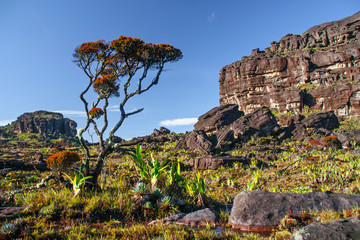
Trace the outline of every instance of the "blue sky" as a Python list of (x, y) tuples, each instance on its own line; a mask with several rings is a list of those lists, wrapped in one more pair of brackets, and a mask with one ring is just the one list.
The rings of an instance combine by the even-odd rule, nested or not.
[[(84, 126), (85, 120), (82, 103), (78, 96), (87, 83), (86, 75), (71, 61), (74, 48), (84, 42), (103, 40), (110, 41), (122, 35), (140, 38), (146, 42), (161, 43), (168, 43), (182, 50), (184, 58), (178, 62), (166, 65), (167, 71), (162, 74), (159, 84), (142, 95), (129, 101), (126, 108), (130, 110), (145, 107), (144, 111), (127, 119), (116, 134), (126, 139), (150, 134), (154, 129), (164, 125), (172, 131), (181, 132), (192, 130), (195, 119), (219, 104), (219, 95), (218, 76), (221, 68), (251, 54), (252, 49), (269, 47), (271, 41), (277, 41), (288, 33), (301, 34), (311, 27), (325, 22), (334, 21), (354, 14), (360, 10), (360, 0), (304, 0), (300, 1), (288, 0), (256, 0), (252, 1), (232, 0), (215, 1), (211, 0), (142, 0), (132, 1), (57, 0), (1, 0), (0, 5), (0, 82), (2, 90), (0, 96), (0, 124), (5, 124), (16, 119), (21, 113), (41, 110), (58, 111), (77, 122), (79, 127)], [(115, 108), (118, 104), (115, 97), (111, 103), (110, 124), (114, 124), (119, 115)]]

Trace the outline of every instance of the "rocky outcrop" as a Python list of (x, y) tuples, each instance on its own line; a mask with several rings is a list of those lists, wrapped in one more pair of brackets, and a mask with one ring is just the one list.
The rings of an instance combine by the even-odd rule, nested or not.
[(360, 215), (357, 216), (340, 220), (336, 220), (326, 223), (311, 223), (305, 227), (292, 235), (291, 240), (310, 240), (315, 239), (319, 240), (338, 239), (360, 239)]
[(214, 143), (211, 141), (203, 130), (194, 130), (184, 135), (178, 142), (174, 150), (177, 151), (183, 149), (194, 151), (202, 153), (210, 153), (214, 148)]
[(115, 144), (114, 149), (121, 149), (121, 147), (126, 146), (133, 146), (139, 144), (145, 145), (149, 145), (155, 149), (157, 144), (159, 143), (163, 143), (167, 141), (171, 141), (172, 142), (177, 140), (177, 136), (171, 133), (170, 130), (164, 127), (160, 127), (160, 129), (154, 129), (152, 134), (144, 136), (138, 137), (136, 137), (130, 140), (125, 140), (121, 138), (116, 136), (112, 138), (112, 140)]
[(257, 109), (253, 112), (244, 116), (244, 117), (240, 118), (233, 123), (230, 127), (234, 132), (236, 138), (242, 141), (247, 141), (252, 135), (256, 135), (262, 137), (267, 135), (272, 134), (278, 131), (279, 127), (276, 119), (269, 109), (267, 107), (263, 107)]
[(323, 136), (327, 136), (331, 134), (331, 130), (339, 127), (339, 121), (337, 115), (332, 111), (327, 112), (315, 114), (306, 118), (295, 124), (295, 123), (284, 129), (282, 138), (285, 139), (289, 137), (293, 136), (295, 140), (299, 141), (303, 141), (305, 138), (314, 134), (318, 134)]
[(318, 25), (299, 35), (288, 34), (278, 42), (272, 42), (270, 47), (265, 49), (265, 51), (253, 50), (252, 55), (222, 68), (219, 79), (220, 91), (220, 105), (237, 104), (240, 110), (247, 114), (262, 106), (266, 106), (273, 110), (280, 112), (293, 112), (298, 113), (302, 112), (305, 106), (326, 111), (334, 110), (337, 115), (360, 115), (360, 11), (353, 16), (337, 21)]
[(252, 159), (257, 159), (257, 167), (261, 168), (262, 167), (266, 167), (267, 165), (266, 163), (260, 160), (261, 159), (268, 161), (273, 161), (276, 159), (276, 155), (266, 154), (255, 154), (251, 153), (244, 156), (232, 156), (227, 154), (207, 155), (203, 155), (196, 158), (191, 158), (187, 160), (184, 160), (184, 164), (192, 167), (195, 169), (203, 170), (212, 169), (217, 169), (222, 166), (231, 166), (235, 163), (239, 163), (243, 166), (251, 164)]
[(316, 211), (329, 210), (340, 211), (353, 209), (360, 204), (360, 196), (353, 194), (334, 193), (328, 192), (312, 192), (300, 194), (288, 192), (281, 193), (277, 193), (261, 191), (243, 191), (235, 197), (233, 207), (229, 219), (229, 223), (232, 227), (237, 228), (243, 231), (270, 231), (278, 226), (281, 219), (291, 212), (293, 214), (300, 216), (303, 211)]
[(251, 159), (249, 159), (245, 157), (240, 157), (228, 155), (203, 155), (201, 156), (196, 158), (192, 158), (184, 161), (185, 164), (195, 168), (196, 169), (204, 170), (209, 169), (216, 169), (220, 167), (220, 166), (231, 165), (236, 162), (243, 163), (241, 164), (246, 165), (250, 163)]
[(200, 130), (204, 131), (208, 134), (213, 133), (220, 129), (224, 128), (224, 127), (229, 125), (239, 118), (244, 115), (244, 113), (240, 111), (238, 105), (234, 104), (227, 104), (222, 106), (214, 108), (199, 117), (197, 122), (194, 126), (195, 130)]
[(14, 127), (14, 132), (19, 133), (38, 133), (40, 137), (48, 137), (46, 136), (56, 137), (60, 135), (60, 134), (73, 137), (76, 136), (77, 132), (76, 130), (77, 124), (75, 121), (63, 117), (62, 113), (58, 113), (43, 111), (35, 111), (37, 112), (25, 113), (18, 117), (17, 120), (12, 123)]

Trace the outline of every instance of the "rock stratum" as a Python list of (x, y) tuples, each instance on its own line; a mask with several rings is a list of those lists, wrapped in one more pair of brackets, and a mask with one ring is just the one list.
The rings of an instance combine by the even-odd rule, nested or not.
[(275, 111), (301, 113), (305, 106), (315, 109), (327, 111), (334, 110), (338, 116), (360, 116), (360, 11), (352, 16), (336, 21), (322, 24), (311, 28), (304, 33), (299, 35), (288, 34), (276, 42), (272, 42), (270, 47), (262, 51), (258, 49), (253, 50), (251, 56), (244, 57), (239, 61), (226, 66), (221, 69), (219, 80), (220, 90), (220, 105), (237, 104), (240, 110), (247, 114), (262, 106), (266, 106)]
[(62, 114), (53, 112), (43, 111), (35, 111), (37, 112), (25, 113), (19, 116), (16, 121), (12, 122), (11, 125), (13, 125), (15, 133), (38, 133), (40, 137), (48, 137), (46, 136), (56, 137), (60, 135), (70, 136), (72, 137), (76, 136), (77, 132), (76, 128), (78, 123), (68, 118), (64, 118)]

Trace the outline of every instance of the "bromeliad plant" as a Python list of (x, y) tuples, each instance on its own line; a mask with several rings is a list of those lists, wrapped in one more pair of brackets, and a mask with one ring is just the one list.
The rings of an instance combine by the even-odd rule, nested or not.
[(181, 185), (182, 180), (181, 173), (180, 162), (176, 161), (174, 161), (169, 171), (170, 172), (167, 172), (168, 179), (167, 184), (169, 187), (173, 186), (177, 186)]
[(168, 158), (165, 158), (161, 164), (158, 159), (159, 158), (155, 158), (150, 153), (150, 160), (148, 159), (149, 151), (145, 151), (144, 153), (142, 147), (138, 144), (136, 147), (136, 152), (134, 153), (130, 153), (130, 154), (134, 161), (135, 165), (139, 172), (140, 178), (145, 181), (150, 181), (151, 183), (151, 189), (153, 190), (157, 188), (158, 186), (159, 179), (166, 173), (165, 169), (168, 167)]
[(92, 178), (92, 176), (87, 176), (83, 177), (81, 173), (82, 172), (76, 172), (75, 170), (74, 175), (75, 175), (74, 178), (71, 178), (68, 174), (64, 173), (65, 176), (69, 179), (72, 184), (73, 188), (73, 197), (75, 197), (79, 195), (80, 194), (82, 185), (85, 184), (86, 180)]
[(200, 172), (197, 172), (196, 176), (191, 180), (186, 183), (186, 188), (189, 194), (192, 196), (197, 198), (198, 202), (201, 206), (204, 206), (205, 192), (205, 184), (204, 180), (201, 176)]
[[(103, 169), (105, 158), (111, 151), (115, 144), (112, 140), (125, 119), (130, 116), (142, 112), (143, 108), (128, 113), (125, 109), (126, 103), (135, 96), (144, 93), (154, 86), (158, 84), (161, 73), (164, 71), (165, 64), (169, 63), (176, 62), (182, 58), (182, 53), (179, 49), (167, 44), (159, 44), (147, 43), (137, 38), (121, 36), (110, 42), (106, 42), (102, 40), (84, 43), (77, 47), (73, 55), (75, 64), (84, 72), (87, 78), (87, 84), (84, 90), (80, 95), (87, 117), (85, 127), (78, 131), (78, 137), (85, 151), (86, 157), (83, 166), (85, 176), (92, 176), (91, 182), (96, 189), (100, 189), (97, 179)], [(95, 166), (91, 172), (90, 167), (90, 149), (82, 135), (92, 126), (98, 137), (99, 147), (99, 152)], [(117, 122), (110, 130), (107, 140), (104, 138), (109, 126), (108, 117), (108, 106), (112, 97), (120, 99), (118, 103), (120, 116)], [(89, 93), (92, 88), (97, 96), (91, 101)], [(152, 79), (146, 81), (148, 74), (153, 71)], [(98, 122), (101, 118), (103, 120), (101, 124)]]
[(146, 159), (149, 153), (149, 150), (144, 151), (140, 145), (139, 144), (136, 146), (135, 153), (131, 152), (130, 151), (130, 155), (134, 161), (135, 166), (139, 172), (140, 177), (141, 179), (146, 181), (150, 179), (150, 175), (148, 171)]

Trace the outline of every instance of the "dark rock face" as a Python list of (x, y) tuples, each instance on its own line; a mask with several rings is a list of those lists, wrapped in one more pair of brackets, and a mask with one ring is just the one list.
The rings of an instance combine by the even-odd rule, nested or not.
[(207, 133), (213, 133), (216, 131), (229, 125), (239, 118), (244, 115), (244, 113), (238, 110), (238, 105), (232, 104), (228, 104), (218, 107), (216, 107), (212, 109), (198, 118), (198, 122), (194, 125), (196, 131), (197, 130), (202, 130), (206, 132)]
[(292, 235), (291, 240), (310, 240), (315, 239), (319, 240), (338, 239), (360, 239), (360, 215), (342, 220), (337, 220), (326, 223), (312, 223)]
[(78, 124), (74, 121), (67, 118), (63, 118), (62, 114), (58, 113), (43, 111), (37, 111), (30, 113), (25, 113), (18, 117), (16, 121), (11, 124), (14, 125), (14, 131), (17, 133), (39, 133), (40, 137), (53, 136), (57, 136), (61, 134), (74, 137), (77, 133), (76, 128)]
[(240, 110), (248, 114), (263, 105), (279, 112), (290, 112), (301, 113), (305, 105), (312, 108), (326, 111), (334, 110), (337, 115), (360, 115), (360, 11), (352, 16), (338, 21), (322, 24), (314, 27), (300, 35), (287, 34), (278, 42), (272, 42), (270, 47), (263, 51), (253, 50), (252, 55), (230, 65), (223, 67), (220, 73), (219, 83), (220, 87), (220, 105), (237, 104)]
[(269, 231), (275, 228), (279, 225), (281, 219), (287, 215), (290, 211), (299, 216), (303, 210), (308, 211), (332, 210), (337, 211), (348, 210), (358, 206), (360, 203), (360, 196), (352, 194), (333, 193), (321, 192), (315, 192), (299, 194), (295, 193), (276, 193), (261, 191), (243, 191), (235, 197), (233, 206), (228, 223), (235, 228), (245, 231)]

